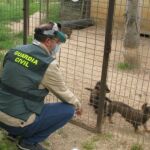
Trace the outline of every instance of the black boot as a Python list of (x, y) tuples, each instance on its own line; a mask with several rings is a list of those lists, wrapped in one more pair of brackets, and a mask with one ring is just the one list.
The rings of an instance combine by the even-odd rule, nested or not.
[(37, 144), (27, 144), (22, 141), (24, 140), (20, 140), (18, 144), (19, 149), (24, 150), (48, 150), (42, 146), (43, 145)]

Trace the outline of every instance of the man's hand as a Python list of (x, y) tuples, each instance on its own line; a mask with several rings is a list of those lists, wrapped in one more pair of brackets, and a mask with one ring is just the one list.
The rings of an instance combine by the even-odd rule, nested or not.
[(75, 115), (76, 114), (77, 116), (81, 116), (83, 111), (81, 107), (80, 109), (76, 109)]
[(82, 107), (80, 101), (77, 99), (76, 98), (75, 105), (75, 110), (76, 108), (75, 112), (75, 116), (81, 116), (82, 114)]

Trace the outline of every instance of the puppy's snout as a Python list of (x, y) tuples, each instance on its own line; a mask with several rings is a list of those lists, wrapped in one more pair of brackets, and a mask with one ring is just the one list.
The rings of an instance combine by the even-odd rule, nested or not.
[(110, 93), (110, 90), (106, 84), (106, 93)]

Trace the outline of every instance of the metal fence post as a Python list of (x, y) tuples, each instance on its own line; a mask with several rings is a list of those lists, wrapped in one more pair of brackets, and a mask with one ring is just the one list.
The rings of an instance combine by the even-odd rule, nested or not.
[(82, 18), (90, 18), (91, 8), (91, 0), (83, 0), (82, 5), (83, 5), (82, 8), (81, 13), (82, 13), (81, 17), (82, 15)]
[(107, 18), (106, 26), (105, 37), (104, 54), (103, 59), (102, 72), (101, 79), (101, 83), (100, 87), (101, 85), (99, 96), (99, 103), (97, 121), (97, 127), (96, 125), (97, 132), (101, 132), (102, 122), (103, 117), (103, 113), (105, 97), (106, 92), (105, 91), (106, 84), (107, 72), (108, 66), (109, 56), (111, 49), (112, 33), (113, 18), (114, 12), (115, 0), (109, 0), (109, 4)]
[(23, 25), (23, 44), (27, 44), (27, 40), (29, 28), (29, 0), (24, 0), (23, 3), (23, 16), (24, 20)]
[(46, 20), (48, 23), (49, 19), (49, 0), (46, 0)]

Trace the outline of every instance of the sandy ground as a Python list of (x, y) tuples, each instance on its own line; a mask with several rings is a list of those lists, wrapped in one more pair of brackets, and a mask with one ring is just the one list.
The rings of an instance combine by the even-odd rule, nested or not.
[[(130, 135), (132, 134), (132, 138), (129, 138), (125, 136), (124, 137), (122, 133), (111, 131), (110, 129), (113, 127), (109, 127), (106, 132), (104, 132), (101, 134), (95, 134), (84, 129), (69, 123), (63, 128), (59, 130), (48, 138), (44, 143), (49, 150), (73, 150), (74, 147), (78, 148), (78, 150), (131, 150), (131, 147), (134, 145), (142, 145), (143, 150), (149, 150), (149, 144), (143, 144), (142, 137), (144, 136), (147, 140), (148, 143), (150, 137), (148, 134), (140, 135), (136, 135), (133, 133), (129, 133)], [(109, 128), (109, 132), (108, 130)]]

